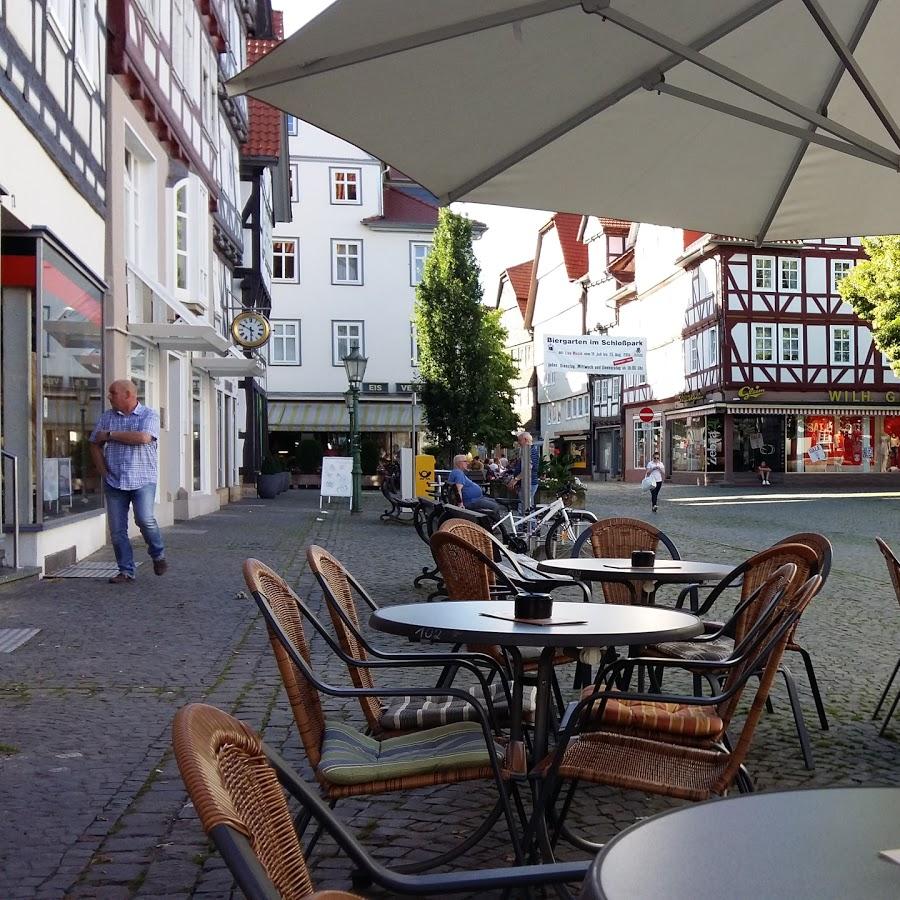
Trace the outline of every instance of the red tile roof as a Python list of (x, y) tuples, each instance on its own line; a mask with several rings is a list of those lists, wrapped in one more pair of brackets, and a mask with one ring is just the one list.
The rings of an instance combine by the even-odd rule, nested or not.
[(363, 219), (363, 224), (389, 223), (420, 224), (432, 228), (436, 227), (438, 219), (438, 208), (435, 206), (390, 186), (384, 186), (384, 192), (383, 215), (370, 217)]
[(585, 275), (588, 269), (588, 249), (586, 244), (578, 240), (578, 236), (582, 215), (580, 214), (557, 212), (552, 219), (559, 238), (569, 280), (574, 281)]
[(618, 232), (623, 231), (627, 232), (631, 227), (632, 223), (631, 221), (612, 218), (606, 218), (600, 217), (599, 221), (605, 232)]
[(530, 260), (506, 269), (506, 274), (515, 294), (521, 313), (524, 318), (526, 311), (532, 276), (534, 261)]
[[(254, 98), (248, 98), (249, 133), (248, 138), (242, 149), (242, 156), (247, 157), (279, 157), (281, 150), (281, 137), (284, 112)], [(247, 65), (253, 64), (279, 45), (280, 40), (249, 39), (247, 43)]]
[(633, 283), (635, 278), (635, 262), (634, 247), (631, 247), (611, 262), (607, 268), (608, 272), (614, 276), (621, 284)]

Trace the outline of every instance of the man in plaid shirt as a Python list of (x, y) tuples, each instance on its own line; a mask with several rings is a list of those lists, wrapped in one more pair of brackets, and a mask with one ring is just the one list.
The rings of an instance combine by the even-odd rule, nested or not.
[(168, 568), (161, 533), (154, 514), (154, 507), (158, 469), (159, 413), (138, 402), (136, 385), (130, 380), (117, 380), (110, 385), (108, 395), (111, 408), (103, 413), (89, 439), (92, 458), (103, 479), (109, 528), (119, 571), (109, 582), (115, 584), (133, 584), (135, 575), (133, 550), (128, 535), (128, 509), (133, 506), (135, 521), (147, 545), (156, 575), (163, 575)]

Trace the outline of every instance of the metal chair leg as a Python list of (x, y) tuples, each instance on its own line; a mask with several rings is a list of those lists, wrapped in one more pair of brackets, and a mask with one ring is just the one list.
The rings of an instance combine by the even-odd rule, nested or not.
[(806, 727), (793, 675), (787, 667), (781, 665), (780, 670), (784, 678), (792, 710), (804, 760), (805, 768), (811, 771), (815, 768), (808, 731)]
[(880, 710), (886, 698), (900, 668), (900, 657), (898, 660), (879, 700), (872, 717), (873, 720), (877, 719)]
[(820, 723), (821, 730), (829, 730), (829, 725), (823, 702), (812, 661), (811, 656), (808, 651), (804, 648), (797, 646), (796, 650), (802, 657), (806, 671)]
[(883, 736), (900, 700), (900, 690), (894, 700), (882, 726), (878, 735)]

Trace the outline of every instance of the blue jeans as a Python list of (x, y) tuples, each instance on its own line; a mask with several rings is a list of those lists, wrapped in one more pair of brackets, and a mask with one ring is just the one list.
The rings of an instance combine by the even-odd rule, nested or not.
[(133, 551), (128, 535), (128, 519), (129, 505), (133, 506), (135, 521), (147, 545), (150, 557), (154, 560), (164, 557), (165, 551), (160, 530), (154, 514), (154, 505), (156, 488), (156, 484), (148, 484), (134, 490), (121, 490), (104, 483), (107, 516), (111, 538), (119, 571), (129, 577), (134, 577), (135, 571)]

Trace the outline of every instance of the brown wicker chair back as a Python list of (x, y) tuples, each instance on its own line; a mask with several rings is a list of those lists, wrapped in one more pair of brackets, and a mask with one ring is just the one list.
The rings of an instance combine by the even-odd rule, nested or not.
[[(364, 660), (368, 658), (366, 649), (357, 636), (361, 629), (358, 612), (346, 570), (338, 560), (320, 546), (312, 545), (307, 549), (307, 559), (311, 569), (321, 584), (333, 627), (344, 652), (353, 659)], [(382, 707), (376, 697), (359, 697), (362, 710), (370, 729), (378, 731)], [(375, 688), (370, 669), (348, 665), (348, 670), (354, 686), (358, 688)], [(349, 619), (353, 627), (349, 628), (340, 611)]]
[(833, 547), (830, 541), (825, 535), (814, 532), (804, 532), (790, 535), (780, 540), (777, 544), (800, 544), (810, 547), (816, 554), (818, 562), (816, 573), (822, 577), (823, 581), (827, 581), (832, 563), (833, 555)]
[(245, 836), (266, 873), (281, 897), (299, 900), (310, 896), (314, 889), (283, 791), (261, 748), (259, 737), (240, 722), (214, 707), (194, 703), (179, 710), (173, 722), (173, 743), (175, 756), (181, 775), (206, 834), (219, 825), (227, 825)]
[[(324, 734), (325, 719), (318, 691), (307, 679), (293, 662), (276, 634), (269, 628), (269, 638), (300, 736), (312, 768), (316, 770), (321, 759), (321, 746)], [(246, 559), (243, 568), (245, 580), (250, 591), (257, 593), (265, 599), (277, 621), (300, 656), (309, 664), (310, 660), (309, 646), (305, 636), (295, 593), (279, 575), (256, 559)]]
[(881, 537), (876, 537), (875, 540), (885, 560), (898, 603), (900, 603), (900, 562), (888, 544)]
[[(483, 529), (459, 520), (451, 520), (441, 525), (431, 539), (432, 554), (441, 573), (450, 600), (492, 600), (491, 589), (494, 583), (494, 574), (479, 554), (492, 558), (493, 551), (489, 540), (477, 535), (474, 541), (470, 539), (469, 532), (457, 527), (451, 528), (456, 522), (483, 533)], [(471, 552), (473, 547), (477, 552)]]
[[(741, 601), (750, 597), (777, 569), (786, 564), (796, 565), (796, 571), (785, 596), (786, 603), (793, 593), (813, 575), (817, 574), (818, 558), (815, 551), (803, 544), (777, 544), (756, 554), (743, 564), (743, 578), (741, 592)], [(756, 621), (759, 614), (766, 605), (759, 598), (746, 608), (734, 624), (733, 636), (737, 644), (741, 641)]]
[[(789, 639), (790, 629), (788, 629), (771, 649), (759, 674), (759, 684), (739, 736), (730, 754), (728, 764), (710, 787), (712, 793), (721, 794), (732, 784), (748, 754), (755, 729), (761, 716), (774, 679), (778, 671)], [(812, 575), (796, 589), (789, 587), (782, 601), (781, 608), (786, 616), (795, 615), (799, 617), (821, 588), (822, 578), (818, 575)], [(791, 585), (796, 583), (793, 579)], [(747, 675), (746, 669), (743, 674)]]
[[(590, 543), (594, 558), (630, 558), (634, 550), (650, 550), (656, 552), (660, 542), (661, 531), (652, 525), (636, 519), (621, 517), (611, 517), (592, 523), (590, 531)], [(606, 603), (628, 605), (633, 602), (633, 593), (628, 584), (602, 583), (603, 596)]]

